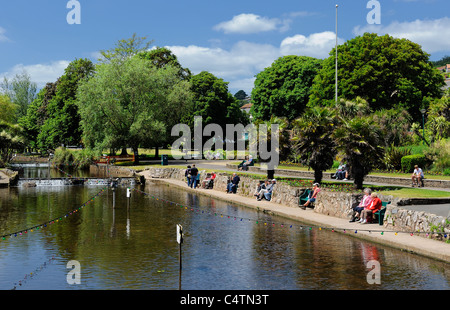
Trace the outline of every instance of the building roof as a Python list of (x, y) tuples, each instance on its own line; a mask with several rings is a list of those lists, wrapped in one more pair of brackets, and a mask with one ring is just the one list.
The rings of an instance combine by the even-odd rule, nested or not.
[(248, 104), (243, 104), (245, 105), (241, 106), (241, 109), (244, 109), (251, 108), (253, 104), (251, 103), (246, 103)]

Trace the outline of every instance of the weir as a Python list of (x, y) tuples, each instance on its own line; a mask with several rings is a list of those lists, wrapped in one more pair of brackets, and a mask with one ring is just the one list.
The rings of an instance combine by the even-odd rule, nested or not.
[(48, 179), (32, 178), (27, 178), (19, 179), (17, 183), (17, 187), (27, 187), (50, 186), (70, 186), (74, 185), (101, 186), (109, 186), (114, 181), (116, 181), (118, 186), (129, 186), (134, 185), (139, 183), (137, 179), (132, 177), (120, 178), (114, 178), (116, 179), (108, 178), (102, 178), (88, 177), (86, 178), (52, 178)]

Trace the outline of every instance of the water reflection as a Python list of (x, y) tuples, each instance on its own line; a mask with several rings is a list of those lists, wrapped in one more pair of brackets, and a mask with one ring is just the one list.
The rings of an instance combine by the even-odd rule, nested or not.
[[(176, 223), (184, 227), (182, 289), (425, 289), (449, 289), (449, 265), (359, 240), (326, 230), (310, 229), (287, 219), (269, 216), (263, 213), (164, 185), (148, 184), (143, 190), (157, 197), (162, 197), (177, 204), (153, 198), (134, 191), (128, 200), (125, 187), (119, 187), (114, 193), (110, 188), (80, 211), (42, 230), (18, 237), (0, 240), (0, 289), (10, 289), (20, 280), (54, 257), (49, 264), (32, 278), (28, 277), (17, 289), (179, 289), (179, 249), (176, 239)], [(63, 187), (45, 187), (0, 189), (0, 234), (33, 226), (75, 209), (100, 191), (101, 186), (67, 186)], [(374, 259), (379, 260), (382, 267), (380, 285), (368, 285), (366, 262)], [(80, 285), (69, 285), (66, 281), (67, 270), (66, 265), (69, 260), (79, 260), (82, 276)]]

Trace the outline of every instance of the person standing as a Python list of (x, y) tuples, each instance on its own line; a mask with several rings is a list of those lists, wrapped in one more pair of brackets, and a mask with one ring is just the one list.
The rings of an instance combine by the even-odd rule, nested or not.
[(190, 187), (195, 189), (197, 186), (198, 180), (197, 176), (198, 174), (198, 170), (195, 165), (194, 163), (190, 171), (191, 178), (191, 182)]
[(188, 187), (191, 187), (191, 174), (190, 176), (191, 171), (191, 167), (192, 166), (188, 165), (186, 170), (185, 171), (185, 176), (187, 180), (187, 183)]

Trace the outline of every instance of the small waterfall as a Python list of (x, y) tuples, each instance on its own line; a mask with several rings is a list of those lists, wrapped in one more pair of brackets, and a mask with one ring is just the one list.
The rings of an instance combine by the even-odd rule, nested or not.
[[(112, 183), (112, 179), (102, 178), (57, 178), (45, 179), (29, 178), (24, 179), (19, 179), (17, 185), (19, 187), (27, 187), (50, 186), (67, 186), (74, 185), (97, 186), (108, 186)], [(137, 180), (131, 177), (129, 178), (119, 178), (117, 181), (117, 185), (122, 186), (134, 185), (137, 184)]]

